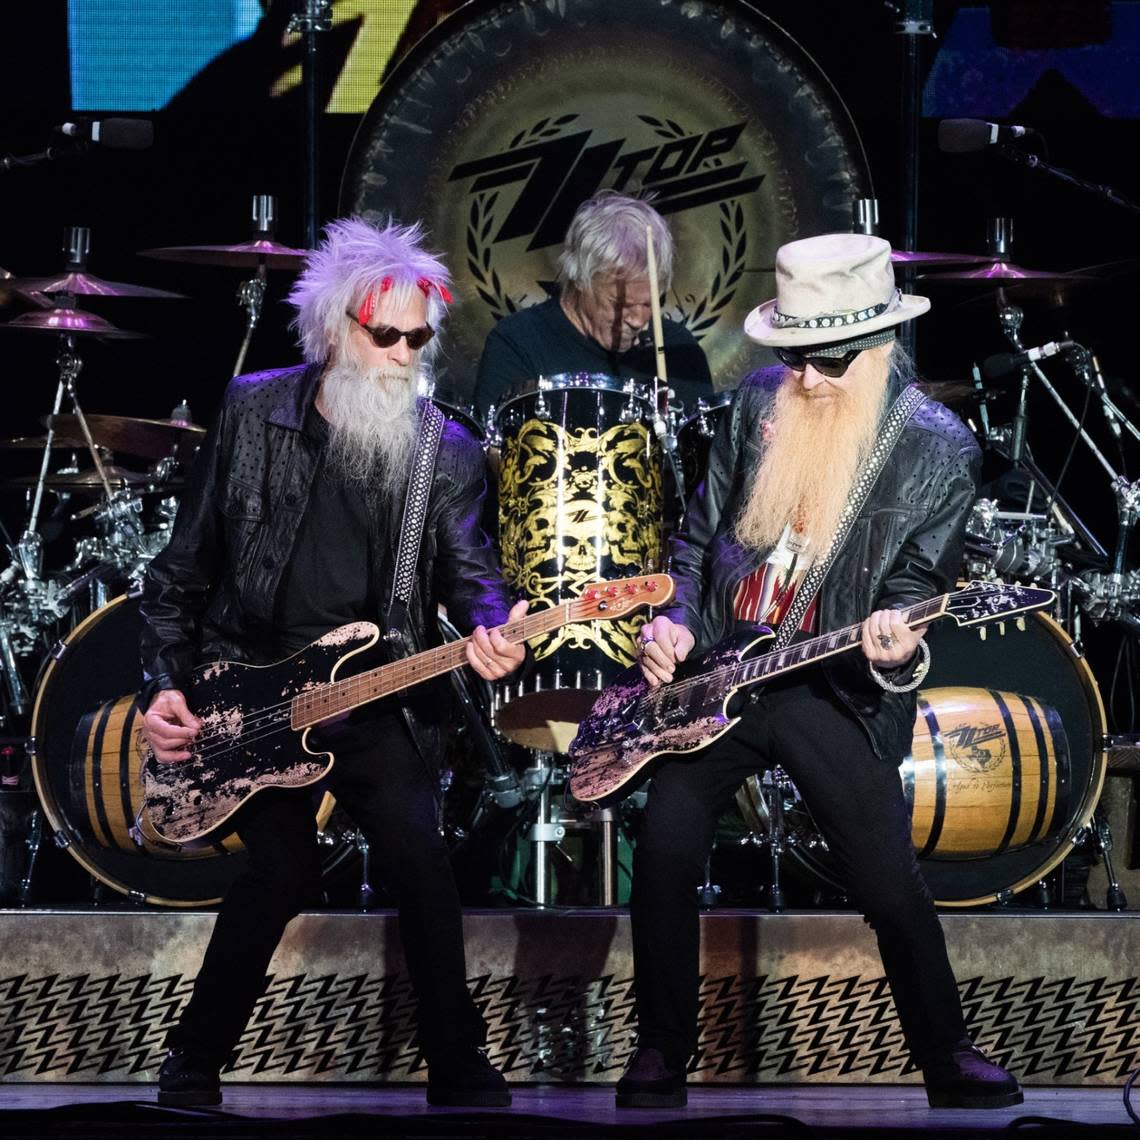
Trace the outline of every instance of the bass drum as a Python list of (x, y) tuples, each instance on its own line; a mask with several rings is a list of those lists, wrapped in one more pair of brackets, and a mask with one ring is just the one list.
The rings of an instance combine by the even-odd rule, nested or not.
[[(933, 663), (920, 694), (913, 749), (899, 770), (912, 818), (912, 836), (923, 872), (939, 907), (955, 908), (1001, 902), (1045, 878), (1071, 851), (1080, 830), (1089, 823), (1102, 790), (1107, 766), (1105, 712), (1091, 669), (1062, 628), (1049, 616), (1034, 613), (1020, 622), (982, 629), (963, 629), (947, 621), (934, 625), (927, 635)], [(787, 859), (810, 876), (842, 891), (830, 852), (791, 782), (749, 778), (736, 798), (746, 822), (762, 840), (771, 836), (772, 796), (781, 796)]]
[[(142, 622), (136, 597), (119, 596), (97, 610), (77, 626), (50, 656), (38, 683), (32, 726), (34, 745), (32, 767), (37, 793), (58, 842), (95, 878), (135, 900), (169, 907), (193, 907), (217, 903), (243, 868), (247, 858), (237, 837), (232, 835), (209, 848), (183, 852), (152, 841), (134, 825), (140, 807), (138, 717), (133, 695), (143, 682), (138, 649)], [(325, 794), (317, 812), (318, 827), (323, 827), (332, 813), (333, 798)]]

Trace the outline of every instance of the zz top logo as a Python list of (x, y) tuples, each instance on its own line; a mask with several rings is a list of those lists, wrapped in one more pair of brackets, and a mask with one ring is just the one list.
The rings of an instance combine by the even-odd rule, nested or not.
[(593, 132), (588, 130), (543, 140), (455, 166), (448, 181), (471, 179), (471, 195), (522, 182), (524, 187), (493, 239), (494, 244), (530, 235), (528, 251), (562, 243), (576, 206), (596, 192), (613, 172), (608, 185), (621, 192), (637, 174), (643, 188), (655, 190), (654, 207), (664, 215), (748, 194), (760, 187), (764, 175), (745, 176), (747, 162), (724, 160), (743, 133), (745, 121), (701, 133), (671, 139), (663, 143), (624, 153), (626, 138), (588, 145)]

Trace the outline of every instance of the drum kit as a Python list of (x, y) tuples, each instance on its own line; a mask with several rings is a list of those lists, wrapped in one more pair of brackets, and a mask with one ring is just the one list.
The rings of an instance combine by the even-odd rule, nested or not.
[[(901, 770), (904, 790), (913, 808), (915, 844), (940, 906), (999, 903), (1045, 879), (1086, 836), (1106, 838), (1094, 813), (1106, 770), (1106, 720), (1096, 681), (1078, 649), (1082, 615), (1140, 628), (1140, 570), (1128, 570), (1124, 556), (1140, 503), (1140, 490), (1115, 471), (1037, 361), (1054, 354), (1099, 401), (1119, 432), (1140, 435), (1108, 395), (1094, 355), (1067, 340), (1055, 354), (1026, 350), (1020, 338), (1023, 306), (1092, 286), (1104, 273), (1060, 274), (1022, 269), (1008, 257), (1009, 223), (997, 221), (986, 256), (896, 251), (895, 261), (931, 289), (983, 289), (1013, 353), (975, 369), (973, 384), (945, 386), (942, 394), (968, 403), (968, 418), (986, 449), (1004, 467), (971, 512), (963, 576), (1046, 584), (1058, 593), (1058, 610), (1004, 636), (937, 628), (930, 633), (935, 664), (922, 692), (914, 749)], [(141, 903), (199, 906), (222, 895), (244, 858), (235, 840), (192, 857), (144, 849), (133, 827), (138, 759), (128, 696), (139, 686), (137, 588), (149, 562), (168, 540), (187, 466), (204, 433), (183, 403), (167, 420), (85, 413), (79, 398), (79, 346), (92, 339), (136, 336), (77, 306), (83, 296), (171, 299), (179, 294), (97, 278), (86, 267), (90, 233), (77, 227), (67, 233), (68, 264), (60, 275), (6, 281), (36, 307), (2, 327), (58, 341), (58, 386), (43, 435), (0, 441), (0, 450), (38, 460), (38, 472), (11, 477), (7, 485), (28, 497), (27, 517), (0, 578), (0, 674), (9, 722), (30, 715), (29, 749), (40, 807), (52, 834), (97, 880)], [(537, 607), (555, 604), (590, 581), (652, 571), (661, 566), (667, 533), (707, 466), (709, 448), (732, 398), (724, 391), (687, 408), (659, 400), (655, 386), (601, 374), (564, 373), (534, 378), (481, 418), (471, 407), (426, 394), (483, 442), (494, 478), (499, 548), (507, 584)], [(460, 842), (490, 803), (518, 818), (509, 831), (528, 840), (529, 898), (543, 907), (558, 901), (557, 859), (570, 839), (585, 837), (598, 876), (594, 902), (613, 906), (619, 899), (619, 840), (645, 800), (644, 790), (618, 808), (598, 809), (575, 803), (566, 788), (565, 749), (599, 691), (633, 660), (638, 619), (565, 626), (532, 646), (536, 665), (525, 681), (487, 687), (457, 677), (457, 699), (480, 772), (476, 807), (447, 825)], [(750, 779), (737, 796), (750, 843), (769, 853), (770, 903), (783, 906), (782, 867), (821, 887), (837, 888), (832, 857), (793, 784), (779, 768)], [(1036, 465), (1027, 428), (1027, 392), (1032, 384), (1046, 392), (1109, 475), (1120, 524), (1115, 553), (1109, 553)], [(247, 325), (234, 372), (240, 371), (260, 314), (268, 270), (297, 270), (306, 253), (273, 240), (274, 200), (258, 195), (253, 204), (254, 236), (236, 245), (182, 246), (146, 251), (152, 258), (254, 270), (237, 294)], [(354, 830), (329, 823), (330, 803), (313, 804), (334, 866), (365, 850)], [(1017, 411), (1009, 424), (991, 423), (990, 408), (1006, 371), (1019, 383)], [(45, 534), (83, 524), (58, 570), (45, 572)], [(19, 897), (27, 902), (44, 822), (36, 816)], [(366, 857), (359, 898), (371, 897)]]

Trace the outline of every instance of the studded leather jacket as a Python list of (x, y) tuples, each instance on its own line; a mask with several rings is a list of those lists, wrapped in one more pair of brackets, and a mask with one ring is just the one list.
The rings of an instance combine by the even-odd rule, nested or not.
[[(139, 698), (145, 707), (157, 689), (182, 687), (189, 670), (205, 660), (230, 659), (265, 665), (273, 660), (275, 600), (312, 488), (319, 452), (302, 429), (319, 384), (320, 368), (308, 366), (237, 377), (228, 387), (218, 417), (195, 462), (167, 547), (151, 563), (143, 586), (141, 653), (146, 682)], [(485, 464), (480, 448), (464, 427), (448, 421), (440, 440), (411, 601), (402, 631), (408, 645), (418, 650), (441, 640), (436, 619), (438, 603), (446, 604), (449, 619), (464, 635), (480, 624), (490, 627), (506, 620), (510, 602), (489, 542), (480, 525), (485, 485)], [(425, 759), (436, 762), (443, 720), (451, 703), (431, 682), (403, 691), (399, 700), (414, 740)], [(382, 541), (372, 544), (372, 576), (380, 608), (388, 606), (402, 515), (403, 500), (388, 507), (376, 530)], [(385, 629), (383, 613), (374, 618)]]
[[(857, 623), (879, 608), (899, 608), (951, 589), (961, 566), (965, 526), (975, 498), (981, 451), (961, 421), (942, 405), (927, 400), (904, 429), (820, 589), (818, 616), (820, 633)], [(693, 631), (699, 652), (726, 634), (732, 625), (732, 600), (737, 584), (766, 560), (769, 552), (746, 549), (735, 541), (732, 530), (764, 452), (762, 424), (769, 418), (783, 369), (772, 367), (743, 381), (712, 445), (707, 477), (695, 494), (683, 524), (671, 543), (671, 571), (678, 581), (675, 602), (662, 613)], [(870, 676), (864, 656), (855, 650), (818, 663), (832, 689), (860, 721), (877, 756), (899, 763), (911, 746), (916, 695), (886, 692)], [(891, 403), (903, 389), (903, 380), (892, 374), (886, 399)]]

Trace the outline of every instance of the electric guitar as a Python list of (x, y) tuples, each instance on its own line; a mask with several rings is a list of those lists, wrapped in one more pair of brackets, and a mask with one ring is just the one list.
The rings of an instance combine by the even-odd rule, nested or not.
[[(287, 659), (265, 667), (224, 660), (197, 667), (186, 689), (187, 704), (202, 723), (188, 760), (160, 764), (147, 747), (141, 770), (143, 798), (138, 824), (160, 840), (183, 847), (210, 844), (228, 829), (227, 822), (256, 792), (267, 787), (302, 788), (320, 781), (332, 768), (334, 754), (309, 749), (309, 730), (323, 721), (465, 665), (467, 637), (339, 680), (335, 679), (346, 661), (377, 644), (381, 633), (373, 622), (355, 622), (336, 628)], [(498, 627), (509, 643), (516, 644), (571, 623), (622, 617), (643, 606), (667, 604), (675, 588), (668, 575), (657, 574), (592, 584), (582, 594)]]
[[(679, 664), (672, 682), (651, 687), (636, 664), (623, 673), (599, 695), (569, 748), (571, 793), (579, 800), (612, 803), (630, 794), (652, 774), (651, 761), (665, 754), (687, 754), (703, 749), (730, 730), (741, 717), (728, 715), (729, 703), (740, 690), (829, 657), (850, 651), (860, 645), (861, 622), (778, 650), (763, 651), (775, 633), (764, 625), (724, 639), (694, 659)], [(951, 617), (962, 627), (998, 621), (1048, 606), (1056, 596), (1051, 590), (994, 583), (970, 582), (965, 588), (906, 607), (900, 612), (909, 627), (923, 626), (941, 617)]]

